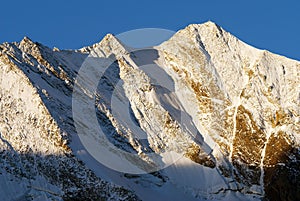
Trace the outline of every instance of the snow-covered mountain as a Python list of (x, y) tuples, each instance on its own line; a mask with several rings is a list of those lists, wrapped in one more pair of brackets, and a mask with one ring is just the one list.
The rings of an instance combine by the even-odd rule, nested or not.
[[(277, 55), (264, 50), (259, 50), (244, 43), (212, 22), (201, 24), (193, 24), (178, 32), (167, 41), (157, 46), (145, 49), (136, 49), (128, 47), (111, 34), (104, 37), (101, 42), (78, 50), (67, 50), (51, 49), (25, 37), (21, 42), (5, 43), (0, 46), (0, 200), (186, 200), (300, 200), (300, 62)], [(118, 151), (105, 158), (107, 144), (113, 145)], [(104, 138), (95, 135), (98, 128), (104, 133)], [(174, 153), (172, 162), (168, 162), (170, 156), (165, 153)], [(86, 74), (84, 69), (100, 71)], [(91, 108), (85, 107), (88, 102), (93, 104)], [(93, 141), (81, 140), (85, 137)], [(101, 163), (97, 157), (107, 162)], [(87, 146), (91, 142), (93, 149)], [(113, 160), (118, 155), (120, 160)]]

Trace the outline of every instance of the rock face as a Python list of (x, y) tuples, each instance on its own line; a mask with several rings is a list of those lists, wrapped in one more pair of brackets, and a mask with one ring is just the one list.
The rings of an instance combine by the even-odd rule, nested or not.
[[(100, 43), (77, 50), (53, 50), (25, 37), (20, 43), (5, 43), (0, 46), (0, 174), (0, 200), (36, 200), (40, 199), (71, 200), (139, 200), (150, 200), (158, 196), (164, 200), (261, 200), (300, 200), (300, 62), (254, 48), (242, 42), (212, 22), (208, 22), (200, 25), (193, 24), (178, 32), (167, 41), (158, 46), (145, 50), (128, 48), (112, 35), (107, 35)], [(112, 61), (101, 78), (95, 96), (95, 109), (98, 121), (107, 138), (113, 145), (126, 152), (136, 154), (144, 166), (154, 167), (154, 172), (142, 175), (126, 174), (114, 171), (95, 163), (79, 143), (72, 113), (72, 95), (77, 74), (88, 59), (97, 59), (103, 66)], [(149, 153), (154, 153), (160, 157), (165, 151), (173, 151), (184, 156), (166, 169), (157, 168)], [(137, 131), (145, 136), (139, 139), (134, 135)], [(160, 80), (170, 80), (164, 86)], [(153, 77), (153, 72), (161, 77)], [(83, 118), (78, 121), (84, 123)]]

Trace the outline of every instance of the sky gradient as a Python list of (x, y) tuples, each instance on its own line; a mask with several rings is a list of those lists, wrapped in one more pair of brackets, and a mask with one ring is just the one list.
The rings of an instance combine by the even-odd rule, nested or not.
[(161, 28), (176, 31), (192, 23), (202, 23), (209, 20), (213, 21), (237, 37), (250, 45), (289, 57), (300, 61), (300, 1), (296, 0), (291, 0), (281, 1), (277, 0), (271, 1), (254, 0), (250, 1), (232, 0), (227, 1), (215, 0), (202, 1), (190, 0), (180, 1), (160, 0), (145, 1), (141, 0), (113, 1), (109, 0), (103, 1), (60, 1), (56, 0), (48, 1), (39, 1), (35, 0), (23, 1), (12, 1), (1, 1), (0, 39), (0, 43), (7, 42), (19, 41), (25, 36), (29, 36), (32, 40), (40, 42), (50, 47), (57, 47), (61, 49), (75, 49), (98, 42), (108, 33), (119, 34), (133, 29), (148, 28)]

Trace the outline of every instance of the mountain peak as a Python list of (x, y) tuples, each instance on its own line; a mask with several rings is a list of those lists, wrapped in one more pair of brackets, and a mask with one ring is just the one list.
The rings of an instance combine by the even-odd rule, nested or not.
[(29, 37), (25, 36), (24, 37), (20, 42), (20, 45), (29, 44), (33, 45), (34, 44), (36, 43), (32, 41)]
[(220, 26), (216, 24), (216, 23), (212, 21), (208, 21), (203, 23), (197, 24), (191, 24), (188, 26), (201, 27), (199, 26), (210, 27), (218, 27)]
[(107, 46), (112, 47), (112, 49), (116, 48), (118, 46), (124, 46), (113, 34), (109, 33), (107, 34), (106, 34), (102, 40), (97, 44), (96, 45), (104, 46), (109, 45)]
[(180, 37), (182, 41), (191, 40), (195, 42), (195, 44), (199, 44), (205, 49), (204, 45), (210, 45), (205, 43), (206, 40), (209, 44), (224, 37), (223, 33), (230, 34), (225, 31), (218, 25), (215, 23), (211, 21), (207, 21), (207, 22), (199, 24), (191, 24), (187, 26), (183, 29), (178, 31), (171, 39), (171, 40), (180, 41)]
[[(0, 176), (0, 195), (6, 196), (6, 200), (15, 200), (30, 197), (33, 193), (40, 195), (43, 188), (47, 196), (64, 195), (66, 200), (95, 200), (102, 198), (109, 201), (109, 195), (117, 195), (110, 200), (133, 200), (123, 196), (134, 196), (133, 192), (143, 199), (180, 200), (258, 200), (264, 197), (271, 199), (285, 199), (278, 196), (284, 195), (298, 201), (297, 188), (299, 184), (300, 143), (299, 130), (299, 81), (300, 63), (256, 49), (242, 42), (212, 21), (199, 24), (192, 24), (176, 33), (172, 38), (150, 50), (141, 50), (130, 54), (130, 49), (112, 34), (107, 34), (100, 42), (77, 51), (54, 51), (26, 37), (19, 43), (8, 43), (1, 46), (6, 50), (2, 52), (12, 61), (14, 66), (0, 63)], [(118, 162), (117, 166), (101, 164), (88, 153), (91, 147), (83, 145), (78, 138), (80, 130), (76, 130), (74, 114), (74, 108), (79, 108), (82, 115), (77, 123), (85, 129), (91, 125), (100, 127), (108, 141), (102, 142), (102, 136), (95, 135), (89, 129), (84, 133), (86, 138), (92, 134), (91, 142), (97, 143), (92, 148), (105, 148), (107, 143), (130, 154), (134, 153), (139, 162), (117, 155), (122, 152), (96, 152), (102, 158), (103, 153), (112, 154), (104, 157)], [(104, 69), (103, 76), (99, 76), (98, 88), (90, 94), (87, 85), (81, 83), (91, 83), (91, 76), (77, 76), (89, 61), (97, 61)], [(93, 95), (91, 111), (97, 114), (93, 115), (82, 105), (74, 107), (73, 90), (77, 83), (81, 85), (82, 97)], [(161, 161), (166, 161), (170, 166), (162, 170), (158, 167), (155, 173), (133, 176), (124, 171), (119, 171), (119, 167), (136, 166), (132, 171), (145, 167), (160, 166)], [(170, 151), (180, 154), (181, 158), (170, 164), (164, 154)], [(102, 179), (128, 187), (130, 191), (125, 188), (119, 190), (110, 183), (105, 183)], [(95, 57), (88, 61), (87, 53)], [(18, 189), (19, 195), (9, 189)], [(77, 82), (76, 78), (81, 77), (83, 82)], [(90, 117), (98, 119), (89, 123)], [(31, 186), (38, 186), (36, 193)], [(7, 182), (12, 178), (15, 183)], [(94, 75), (96, 71), (87, 71)], [(296, 178), (291, 181), (287, 178)], [(111, 58), (116, 60), (113, 64)], [(158, 164), (154, 163), (159, 158)]]
[(185, 29), (190, 30), (195, 30), (202, 29), (203, 31), (210, 32), (213, 30), (219, 29), (217, 30), (221, 31), (222, 28), (219, 25), (212, 21), (208, 21), (203, 23), (197, 24), (192, 24), (188, 25)]
[(91, 55), (96, 55), (102, 57), (108, 57), (112, 54), (116, 55), (128, 54), (128, 53), (130, 50), (117, 38), (112, 34), (108, 33), (110, 34), (105, 35), (105, 36), (100, 42), (88, 47), (82, 49), (83, 51), (87, 51), (91, 53)]

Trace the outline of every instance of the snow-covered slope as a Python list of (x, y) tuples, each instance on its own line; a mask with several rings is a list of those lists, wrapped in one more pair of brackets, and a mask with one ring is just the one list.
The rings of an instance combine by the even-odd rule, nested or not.
[[(154, 200), (258, 200), (265, 198), (272, 200), (299, 200), (300, 162), (300, 63), (296, 61), (261, 50), (256, 49), (242, 42), (212, 22), (201, 24), (193, 24), (178, 32), (167, 41), (156, 47), (141, 50), (127, 47), (112, 35), (108, 35), (99, 43), (77, 50), (66, 50), (50, 49), (25, 37), (20, 43), (5, 43), (0, 46), (0, 114), (0, 196), (1, 200), (43, 200), (48, 199), (81, 200), (109, 199), (114, 200)], [(109, 165), (98, 163), (97, 156), (83, 144), (78, 131), (96, 124), (104, 131), (106, 141), (121, 150), (122, 156), (120, 161), (114, 161), (113, 165), (120, 164), (117, 168), (110, 169)], [(90, 77), (80, 77), (83, 67), (92, 63), (103, 68), (102, 76), (97, 83), (96, 91), (90, 91), (89, 83), (98, 76), (96, 72)], [(78, 90), (83, 96), (83, 100), (92, 100), (93, 106), (90, 111), (86, 108), (74, 108), (74, 98)], [(167, 153), (174, 153), (173, 157), (177, 157), (173, 164), (169, 163)], [(134, 165), (134, 172), (126, 171), (127, 166)], [(147, 174), (132, 174), (139, 171), (152, 172)], [(96, 120), (91, 117), (90, 113), (95, 113)], [(96, 150), (102, 150), (101, 142)], [(87, 135), (94, 135), (89, 129)]]
[[(76, 69), (69, 70), (69, 66), (74, 67), (82, 62), (86, 56), (72, 51), (54, 52), (48, 48), (24, 38), (20, 43), (5, 44), (1, 45), (0, 98), (1, 113), (0, 118), (0, 148), (1, 152), (0, 175), (0, 200), (95, 200), (138, 199), (131, 191), (107, 182), (99, 178), (79, 160), (75, 157), (67, 143), (75, 133), (72, 124), (70, 107), (72, 90), (70, 81), (75, 74)], [(61, 59), (64, 69), (60, 65)], [(68, 70), (68, 74), (63, 70)]]

